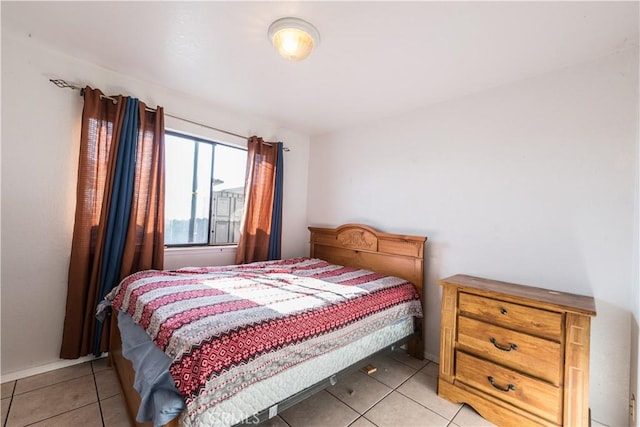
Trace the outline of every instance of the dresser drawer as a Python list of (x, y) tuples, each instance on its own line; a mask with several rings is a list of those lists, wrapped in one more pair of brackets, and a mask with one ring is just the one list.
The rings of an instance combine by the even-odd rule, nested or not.
[(461, 351), (456, 351), (456, 379), (478, 389), (497, 398), (505, 401), (525, 410), (555, 423), (561, 423), (561, 408), (562, 388), (556, 387), (542, 381), (537, 380), (505, 367), (475, 357)]
[(562, 351), (559, 343), (512, 330), (466, 317), (460, 315), (458, 327), (458, 342), (461, 348), (474, 354), (525, 373), (545, 380), (557, 386), (561, 385), (562, 371)]
[(459, 305), (461, 313), (465, 313), (485, 321), (531, 333), (535, 335), (547, 337), (560, 341), (562, 333), (562, 314), (548, 311), (480, 296), (461, 292), (459, 296)]

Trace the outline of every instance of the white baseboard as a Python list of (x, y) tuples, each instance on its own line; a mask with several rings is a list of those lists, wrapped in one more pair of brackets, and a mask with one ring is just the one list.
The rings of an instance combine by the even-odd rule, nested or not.
[(67, 367), (105, 357), (108, 353), (104, 353), (101, 357), (96, 357), (92, 355), (86, 356), (76, 359), (69, 360), (61, 359), (58, 361), (43, 365), (0, 375), (0, 382), (3, 383), (20, 379), (44, 373), (58, 369)]
[(439, 364), (439, 356), (433, 355), (425, 351), (424, 354), (425, 359), (427, 359), (435, 363)]

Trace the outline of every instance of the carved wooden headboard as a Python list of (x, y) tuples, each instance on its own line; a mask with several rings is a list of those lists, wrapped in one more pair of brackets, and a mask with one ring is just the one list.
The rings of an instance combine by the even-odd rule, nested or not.
[(311, 233), (310, 244), (310, 256), (322, 259), (335, 264), (361, 268), (370, 270), (384, 274), (400, 277), (414, 284), (423, 299), (422, 291), (424, 278), (424, 248), (427, 237), (392, 234), (379, 232), (367, 226), (358, 224), (346, 224), (334, 229), (328, 228), (308, 227)]

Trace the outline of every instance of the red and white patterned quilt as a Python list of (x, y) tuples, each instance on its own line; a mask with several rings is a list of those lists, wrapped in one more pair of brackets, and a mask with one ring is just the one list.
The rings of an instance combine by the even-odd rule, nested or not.
[[(330, 351), (398, 320), (411, 316), (422, 317), (419, 297), (414, 286), (405, 280), (358, 269), (333, 265), (318, 259), (296, 258), (290, 260), (256, 263), (234, 266), (183, 269), (176, 271), (147, 271), (136, 273), (124, 279), (107, 297), (113, 307), (128, 314), (172, 360), (170, 371), (178, 389), (185, 399), (189, 418), (196, 419), (203, 411), (254, 383), (322, 353)], [(274, 354), (288, 347), (297, 348), (273, 364)], [(241, 374), (232, 375), (234, 367), (245, 366)], [(263, 356), (269, 363), (256, 363)]]

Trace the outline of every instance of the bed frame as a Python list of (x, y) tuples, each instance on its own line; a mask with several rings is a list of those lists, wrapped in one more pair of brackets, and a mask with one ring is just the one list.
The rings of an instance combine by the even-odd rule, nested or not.
[[(310, 227), (310, 256), (335, 264), (365, 269), (402, 278), (414, 284), (419, 293), (424, 308), (423, 292), (424, 270), (424, 248), (427, 237), (392, 234), (379, 232), (367, 226), (358, 224), (347, 224), (336, 228), (328, 228)], [(116, 315), (111, 315), (111, 324), (109, 360), (116, 372), (123, 392), (132, 426), (149, 426), (153, 424), (134, 422), (141, 399), (133, 387), (135, 374), (130, 362), (122, 356), (121, 340)], [(421, 319), (416, 319), (415, 328), (416, 332), (407, 343), (409, 353), (421, 361), (424, 357), (422, 326)], [(278, 405), (283, 410), (331, 384), (335, 384), (335, 375), (303, 391)], [(175, 419), (164, 427), (178, 427), (178, 419)], [(257, 416), (262, 420), (269, 415), (261, 413)]]

